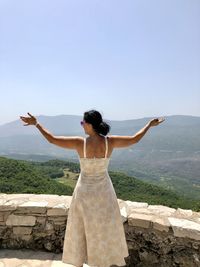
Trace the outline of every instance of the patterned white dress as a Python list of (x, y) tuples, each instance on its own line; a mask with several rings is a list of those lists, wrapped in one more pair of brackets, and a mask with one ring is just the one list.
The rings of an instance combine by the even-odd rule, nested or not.
[(81, 266), (85, 263), (90, 266), (105, 267), (110, 267), (110, 265), (115, 265), (122, 266), (126, 265), (124, 258), (128, 256), (128, 251), (123, 224), (118, 203), (116, 194), (110, 177), (108, 173), (109, 157), (107, 157), (108, 147), (108, 141), (106, 136), (105, 139), (106, 150), (104, 158), (86, 158), (86, 138), (84, 138), (84, 158), (79, 157), (81, 171), (73, 193), (68, 215), (63, 248), (62, 262), (65, 263), (77, 266)]

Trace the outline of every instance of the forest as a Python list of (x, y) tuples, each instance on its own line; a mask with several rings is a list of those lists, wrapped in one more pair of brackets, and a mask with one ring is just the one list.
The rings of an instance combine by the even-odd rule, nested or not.
[[(0, 193), (5, 193), (9, 194), (16, 193), (50, 194), (65, 195), (72, 195), (75, 186), (80, 172), (80, 165), (77, 163), (56, 159), (50, 160), (43, 162), (20, 160), (12, 159), (4, 157), (0, 157)], [(194, 211), (200, 211), (200, 203), (199, 201), (182, 195), (173, 190), (164, 188), (138, 179), (132, 176), (130, 176), (122, 172), (110, 171), (109, 172), (117, 197), (121, 199), (140, 202), (146, 202), (153, 205), (163, 205), (175, 208), (191, 209)]]

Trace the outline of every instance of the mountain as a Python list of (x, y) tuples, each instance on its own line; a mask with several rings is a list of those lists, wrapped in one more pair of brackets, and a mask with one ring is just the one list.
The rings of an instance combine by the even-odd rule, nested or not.
[[(71, 115), (46, 116), (41, 115), (37, 116), (36, 116), (38, 121), (47, 128), (51, 131), (51, 130), (55, 132), (55, 134), (65, 133), (72, 134), (70, 133), (80, 132), (80, 121), (82, 118), (81, 116)], [(23, 135), (37, 135), (38, 131), (34, 126), (30, 126), (26, 127), (22, 126), (25, 124), (21, 119), (1, 125), (0, 126), (0, 137), (5, 137)]]
[[(172, 116), (165, 116), (165, 121), (158, 126), (151, 127), (144, 137), (136, 144), (129, 147), (116, 149), (113, 152), (110, 163), (110, 169), (117, 171), (122, 171), (128, 175), (137, 177), (141, 180), (150, 182), (162, 186), (167, 189), (172, 189), (186, 196), (190, 196), (200, 200), (200, 117), (179, 115)], [(37, 156), (41, 160), (49, 158), (54, 158), (67, 159), (78, 163), (78, 156), (75, 150), (65, 149), (51, 144), (42, 136), (37, 128), (33, 126), (24, 127), (22, 120), (17, 120), (0, 126), (0, 155), (14, 158), (23, 159), (37, 160)], [(82, 120), (82, 116), (69, 115), (51, 116), (43, 116), (41, 115), (36, 117), (43, 126), (55, 135), (65, 135), (69, 136), (73, 135), (86, 136), (80, 124), (80, 120)], [(111, 125), (111, 130), (110, 135), (133, 135), (147, 124), (146, 123), (153, 117), (139, 119), (118, 121), (114, 120), (104, 120)]]

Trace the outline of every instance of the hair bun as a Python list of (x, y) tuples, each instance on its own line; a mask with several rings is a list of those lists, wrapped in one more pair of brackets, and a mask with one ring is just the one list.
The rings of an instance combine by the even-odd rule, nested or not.
[(94, 129), (98, 134), (107, 135), (107, 134), (110, 130), (111, 127), (107, 123), (103, 121), (101, 113), (96, 110), (91, 110), (84, 112), (84, 120), (85, 118), (86, 122), (91, 123)]
[(106, 134), (110, 131), (110, 127), (106, 122), (102, 121), (99, 125), (98, 129), (99, 129), (101, 134), (106, 135), (108, 135)]

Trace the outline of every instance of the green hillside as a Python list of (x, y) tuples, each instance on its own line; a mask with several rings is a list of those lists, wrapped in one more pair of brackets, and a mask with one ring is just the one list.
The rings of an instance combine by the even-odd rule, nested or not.
[(176, 208), (191, 209), (195, 211), (200, 211), (200, 201), (185, 197), (172, 190), (166, 189), (162, 187), (148, 183), (127, 175), (123, 173), (117, 172), (110, 172), (110, 174), (117, 196), (122, 199), (140, 202), (146, 202), (153, 205), (164, 205), (169, 207)]
[(70, 195), (71, 195), (73, 191), (71, 187), (68, 187), (57, 182), (51, 179), (50, 174), (55, 175), (53, 168), (52, 173), (48, 173), (45, 168), (41, 171), (40, 167), (39, 167), (34, 164), (29, 162), (11, 159), (3, 158), (5, 157), (0, 157), (0, 193), (23, 193), (46, 194)]
[[(79, 164), (60, 160), (51, 160), (44, 162), (30, 162), (22, 160), (17, 160), (0, 157), (0, 193), (24, 193), (47, 194), (72, 195), (75, 186), (80, 172), (80, 168)], [(110, 176), (118, 198), (126, 200), (142, 202), (146, 202), (149, 204), (163, 205), (175, 208), (191, 209), (196, 211), (200, 211), (200, 205), (199, 201), (187, 198), (180, 195), (174, 191), (165, 189), (156, 185), (144, 182), (120, 172), (109, 171)]]

